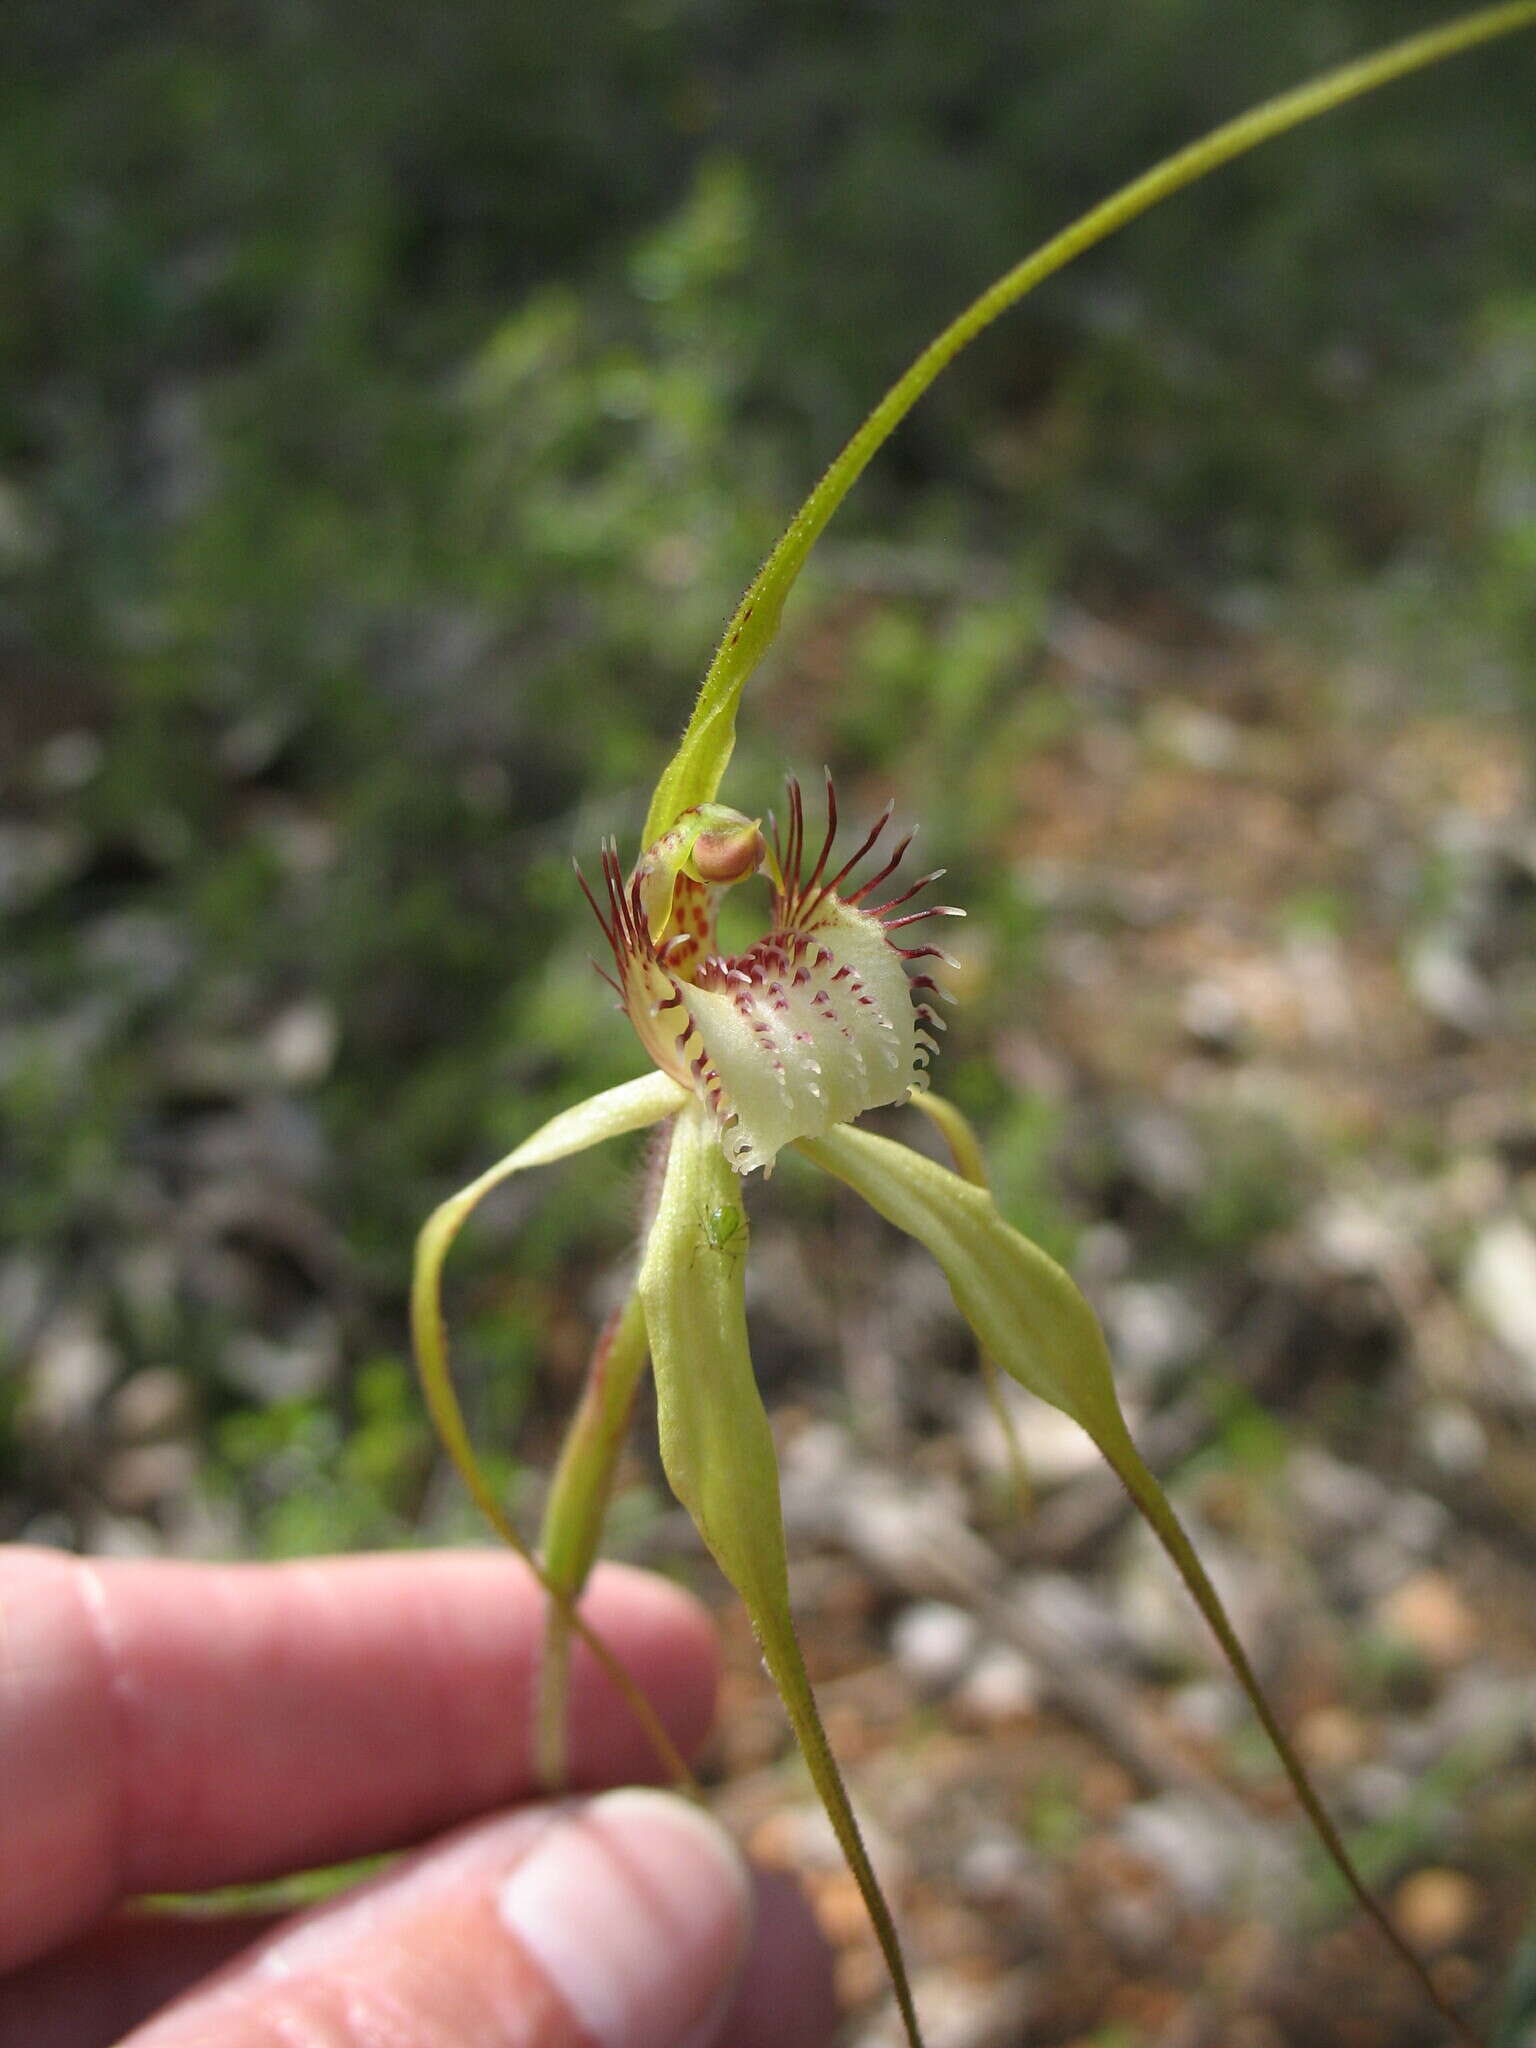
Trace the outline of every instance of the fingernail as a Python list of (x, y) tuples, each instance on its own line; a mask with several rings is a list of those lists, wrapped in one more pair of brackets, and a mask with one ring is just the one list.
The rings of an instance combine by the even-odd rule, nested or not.
[(659, 1792), (623, 1789), (572, 1808), (545, 1831), (499, 1889), (500, 1917), (600, 2048), (703, 2048), (726, 2010), (751, 1934), (752, 1894), (742, 1860), (724, 1832), (695, 1805)]

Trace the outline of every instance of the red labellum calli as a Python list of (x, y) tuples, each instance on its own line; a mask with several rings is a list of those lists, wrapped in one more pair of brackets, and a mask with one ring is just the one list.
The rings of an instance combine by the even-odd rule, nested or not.
[[(873, 909), (865, 901), (893, 876), (910, 844), (910, 833), (869, 877), (853, 886), (855, 870), (873, 853), (891, 820), (889, 807), (846, 863), (829, 874), (837, 824), (836, 794), (828, 777), (826, 837), (806, 871), (803, 803), (798, 783), (790, 779), (787, 833), (768, 849), (755, 822), (715, 804), (686, 812), (626, 878), (611, 843), (603, 852), (607, 910), (587, 891), (612, 947), (622, 1004), (655, 1064), (702, 1099), (714, 1115), (725, 1156), (738, 1173), (769, 1168), (785, 1144), (822, 1135), (874, 1107), (901, 1102), (927, 1085), (926, 1063), (937, 1048), (936, 983), (911, 965), (943, 956), (933, 945), (903, 946), (897, 935), (925, 917), (964, 914), (948, 905), (892, 915), (943, 872), (932, 873)], [(715, 946), (719, 890), (762, 868), (772, 879), (769, 930), (741, 953), (723, 954)]]

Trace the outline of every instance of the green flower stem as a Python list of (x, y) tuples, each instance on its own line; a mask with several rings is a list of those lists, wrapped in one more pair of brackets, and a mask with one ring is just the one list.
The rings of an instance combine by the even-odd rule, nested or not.
[(628, 1430), (636, 1389), (648, 1355), (643, 1309), (636, 1291), (606, 1325), (595, 1346), (579, 1405), (567, 1432), (546, 1501), (539, 1548), (547, 1578), (563, 1597), (552, 1602), (545, 1641), (536, 1724), (536, 1765), (541, 1783), (551, 1792), (564, 1790), (568, 1776), (566, 1728), (571, 1638), (567, 1620), (569, 1607), (579, 1596), (596, 1557), (618, 1456)]
[[(971, 1123), (954, 1104), (926, 1089), (913, 1093), (909, 1105), (919, 1110), (938, 1128), (948, 1147), (956, 1170), (966, 1181), (989, 1192), (989, 1180), (980, 1140)], [(999, 1369), (989, 1353), (982, 1349), (978, 1353), (984, 1393), (1005, 1445), (1015, 1512), (1022, 1519), (1034, 1510), (1034, 1491), (1027, 1460), (1014, 1417), (1003, 1393)]]
[(1004, 1221), (985, 1192), (908, 1148), (846, 1126), (819, 1140), (799, 1143), (806, 1156), (851, 1186), (892, 1223), (923, 1243), (941, 1264), (958, 1306), (982, 1344), (1016, 1380), (1080, 1423), (1125, 1486), (1188, 1588), (1279, 1756), (1280, 1762), (1324, 1848), (1353, 1894), (1438, 2010), (1465, 2044), (1477, 2039), (1441, 1996), (1426, 1970), (1367, 1888), (1270, 1706), (1214, 1589), (1160, 1486), (1137, 1452), (1118, 1405), (1105, 1340), (1090, 1307), (1064, 1271)]
[(744, 685), (776, 636), (785, 601), (817, 539), (871, 458), (942, 371), (966, 345), (1043, 281), (1158, 203), (1246, 152), (1391, 81), (1536, 23), (1536, 0), (1514, 0), (1468, 14), (1381, 50), (1262, 103), (1173, 154), (1102, 201), (994, 282), (924, 349), (861, 425), (811, 492), (737, 606), (713, 659), (682, 740), (658, 783), (645, 826), (644, 844), (658, 840), (684, 809), (715, 798), (733, 749), (736, 710)]
[(821, 1722), (792, 1622), (776, 1452), (749, 1355), (744, 1308), (745, 1217), (724, 1245), (712, 1241), (701, 1220), (739, 1203), (739, 1183), (724, 1159), (713, 1119), (696, 1101), (677, 1118), (659, 1206), (638, 1281), (654, 1365), (662, 1455), (667, 1477), (721, 1569), (743, 1600), (812, 1779), (869, 1911), (912, 2048), (922, 2046), (900, 1944)]
[(557, 1584), (520, 1536), (478, 1463), (452, 1382), (441, 1302), (441, 1275), (446, 1256), (462, 1226), (482, 1198), (516, 1172), (551, 1163), (613, 1137), (648, 1126), (673, 1113), (686, 1096), (676, 1083), (656, 1071), (592, 1098), (554, 1117), (511, 1153), (436, 1209), (419, 1233), (412, 1284), (411, 1317), (415, 1357), (426, 1403), (439, 1437), (472, 1498), (501, 1539), (524, 1560), (549, 1595), (565, 1626), (587, 1645), (630, 1708), (669, 1771), (680, 1784), (692, 1785), (692, 1775), (653, 1708), (600, 1637), (586, 1624), (575, 1607), (573, 1595)]

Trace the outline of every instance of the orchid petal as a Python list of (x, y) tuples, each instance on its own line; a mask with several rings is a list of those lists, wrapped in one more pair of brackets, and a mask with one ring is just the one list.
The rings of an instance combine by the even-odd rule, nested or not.
[(412, 1332), (425, 1398), (440, 1438), (471, 1495), (506, 1542), (526, 1553), (479, 1468), (452, 1384), (440, 1293), (442, 1269), (449, 1249), (475, 1206), (501, 1183), (519, 1171), (551, 1163), (613, 1137), (645, 1127), (676, 1111), (687, 1096), (677, 1084), (660, 1073), (651, 1073), (590, 1098), (553, 1118), (504, 1158), (439, 1206), (430, 1216), (418, 1236), (411, 1297)]
[[(824, 1732), (796, 1636), (789, 1600), (786, 1554), (775, 1447), (749, 1355), (744, 1306), (744, 1277), (747, 1225), (740, 1209), (740, 1183), (721, 1153), (712, 1117), (695, 1101), (676, 1120), (658, 1209), (638, 1281), (654, 1366), (662, 1455), (667, 1477), (719, 1566), (745, 1603), (808, 1768), (869, 1912), (890, 1974), (910, 2041), (920, 2048), (918, 2027), (897, 1936)], [(705, 1226), (724, 1212), (736, 1219), (728, 1236)]]
[(1171, 1559), (1219, 1644), (1226, 1661), (1268, 1735), (1293, 1789), (1330, 1859), (1354, 1896), (1462, 2040), (1475, 2041), (1364, 1883), (1263, 1691), (1213, 1585), (1160, 1485), (1136, 1449), (1118, 1404), (1105, 1340), (1091, 1308), (1064, 1270), (1004, 1221), (986, 1191), (902, 1145), (846, 1126), (822, 1139), (800, 1141), (801, 1152), (862, 1195), (883, 1217), (928, 1247), (943, 1269), (957, 1305), (982, 1344), (1017, 1381), (1080, 1424), (1100, 1450)]
[(573, 1608), (577, 1588), (558, 1585), (525, 1544), (479, 1465), (452, 1381), (441, 1304), (441, 1275), (446, 1256), (465, 1221), (484, 1196), (518, 1171), (551, 1163), (613, 1137), (648, 1126), (677, 1111), (685, 1092), (662, 1073), (651, 1073), (597, 1095), (554, 1117), (503, 1159), (438, 1207), (419, 1232), (412, 1282), (411, 1319), (415, 1355), (426, 1404), (442, 1444), (474, 1501), (499, 1535), (534, 1571), (569, 1629), (580, 1636), (598, 1658), (676, 1778), (690, 1783), (691, 1774), (652, 1708), (613, 1655)]

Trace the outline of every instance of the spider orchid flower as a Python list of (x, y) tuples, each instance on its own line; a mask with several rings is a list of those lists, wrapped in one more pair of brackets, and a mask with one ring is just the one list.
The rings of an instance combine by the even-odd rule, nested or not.
[[(418, 1358), (437, 1427), (482, 1509), (538, 1572), (552, 1598), (537, 1735), (541, 1775), (553, 1788), (563, 1781), (566, 1676), (573, 1630), (604, 1659), (676, 1772), (683, 1770), (644, 1702), (581, 1622), (575, 1604), (596, 1554), (615, 1466), (647, 1355), (655, 1373), (661, 1454), (669, 1483), (747, 1608), (811, 1775), (870, 1911), (912, 2043), (920, 2039), (897, 1936), (824, 1732), (792, 1623), (776, 1453), (750, 1358), (744, 1296), (749, 1231), (741, 1180), (789, 1147), (848, 1185), (936, 1257), (992, 1371), (999, 1368), (1086, 1429), (1168, 1551), (1275, 1744), (1305, 1810), (1360, 1900), (1376, 1910), (1261, 1691), (1201, 1563), (1127, 1431), (1097, 1319), (1067, 1274), (1002, 1218), (985, 1187), (979, 1142), (957, 1109), (927, 1092), (940, 989), (923, 963), (944, 957), (932, 943), (902, 944), (914, 923), (960, 913), (951, 905), (905, 908), (943, 872), (929, 873), (871, 908), (868, 900), (895, 875), (912, 835), (861, 879), (890, 822), (890, 808), (836, 868), (837, 796), (828, 776), (826, 835), (807, 869), (803, 798), (792, 779), (785, 835), (712, 801), (689, 807), (626, 874), (614, 845), (602, 850), (603, 898), (581, 881), (613, 954), (613, 985), (654, 1070), (561, 1114), (433, 1214), (420, 1237), (413, 1303)], [(667, 1125), (664, 1165), (632, 1295), (602, 1334), (549, 1491), (537, 1557), (532, 1557), (479, 1471), (449, 1378), (439, 1293), (444, 1256), (472, 1207), (509, 1175), (658, 1123)], [(716, 920), (722, 892), (762, 873), (771, 883), (766, 934), (737, 955), (716, 950)], [(907, 1102), (923, 1110), (947, 1141), (958, 1170), (852, 1124), (864, 1111)]]
[[(827, 775), (827, 830), (814, 864), (804, 875), (805, 821), (800, 786), (790, 779), (787, 837), (766, 842), (757, 822), (713, 803), (695, 807), (645, 855), (627, 881), (613, 845), (603, 852), (607, 910), (587, 891), (613, 954), (618, 979), (608, 978), (654, 1064), (705, 1105), (726, 1158), (738, 1174), (771, 1167), (785, 1144), (822, 1135), (874, 1108), (897, 1102), (927, 1085), (927, 1063), (944, 1022), (933, 1006), (942, 993), (929, 973), (907, 974), (910, 963), (945, 957), (935, 945), (903, 946), (894, 935), (931, 917), (964, 915), (952, 905), (933, 905), (893, 915), (944, 873), (933, 871), (872, 908), (866, 900), (894, 875), (912, 842), (909, 832), (866, 879), (852, 880), (891, 823), (889, 806), (841, 868), (830, 871), (837, 828), (836, 789)], [(767, 933), (741, 954), (722, 956), (716, 946), (717, 901), (725, 888), (765, 870), (773, 882)]]
[[(1256, 107), (1133, 180), (995, 282), (925, 349), (876, 407), (814, 489), (732, 615), (680, 744), (653, 795), (639, 859), (627, 871), (612, 842), (603, 850), (600, 891), (584, 886), (613, 953), (612, 982), (651, 1066), (642, 1076), (563, 1112), (436, 1210), (420, 1233), (412, 1291), (412, 1327), (427, 1400), (443, 1442), (486, 1516), (536, 1572), (552, 1603), (538, 1733), (542, 1773), (553, 1786), (563, 1777), (566, 1668), (573, 1634), (603, 1662), (681, 1781), (688, 1776), (646, 1702), (578, 1612), (636, 1388), (648, 1355), (655, 1374), (662, 1460), (670, 1483), (749, 1612), (803, 1754), (873, 1919), (910, 2043), (922, 2043), (900, 1947), (821, 1723), (791, 1619), (776, 1453), (748, 1351), (744, 1283), (749, 1237), (741, 1180), (789, 1147), (853, 1189), (936, 1258), (987, 1362), (1078, 1423), (1090, 1436), (1167, 1552), (1271, 1740), (1301, 1806), (1346, 1884), (1461, 2041), (1476, 2042), (1367, 1890), (1265, 1697), (1198, 1557), (1126, 1428), (1098, 1321), (1067, 1274), (1002, 1218), (987, 1191), (979, 1143), (956, 1109), (926, 1091), (940, 991), (922, 965), (938, 948), (904, 943), (910, 927), (953, 907), (908, 908), (936, 873), (873, 905), (910, 843), (877, 860), (890, 810), (838, 866), (836, 798), (828, 778), (826, 834), (808, 862), (803, 800), (792, 782), (784, 835), (719, 802), (743, 686), (775, 637), (784, 602), (821, 532), (874, 453), (959, 349), (1042, 280), (1163, 198), (1250, 149), (1395, 78), (1536, 22), (1536, 0), (1507, 0), (1385, 49)], [(537, 1549), (526, 1544), (478, 1468), (449, 1373), (440, 1295), (443, 1260), (472, 1209), (504, 1179), (627, 1133), (666, 1124), (665, 1157), (632, 1293), (601, 1335), (547, 1498)], [(762, 874), (770, 887), (765, 935), (738, 954), (719, 952), (715, 919), (723, 892)], [(855, 1124), (866, 1111), (906, 1101), (926, 1112), (948, 1145), (955, 1168)]]

